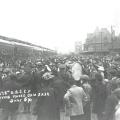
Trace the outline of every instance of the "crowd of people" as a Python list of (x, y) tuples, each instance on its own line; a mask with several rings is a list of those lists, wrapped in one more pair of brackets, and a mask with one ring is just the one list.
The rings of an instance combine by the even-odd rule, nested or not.
[[(23, 112), (26, 114), (30, 113), (37, 116), (37, 120), (61, 120), (61, 112), (65, 112), (65, 116), (69, 116), (70, 120), (92, 120), (91, 117), (92, 113), (96, 113), (98, 120), (120, 120), (120, 101), (120, 55), (114, 56), (111, 55), (107, 56), (96, 56), (92, 55), (82, 56), (59, 56), (57, 55), (53, 57), (35, 59), (33, 62), (29, 59), (25, 60), (20, 60), (16, 61), (14, 65), (1, 60), (0, 63), (0, 91), (9, 90), (13, 91), (22, 89), (23, 90), (30, 90), (31, 93), (49, 93), (45, 95), (38, 97), (33, 97), (36, 101), (35, 105), (31, 111), (31, 103), (29, 103), (22, 101), (24, 108)], [(1, 120), (8, 120), (10, 116), (12, 120), (16, 120), (16, 116), (20, 103), (11, 103), (7, 100), (2, 99), (4, 100), (0, 100), (0, 107), (2, 110), (2, 115)]]

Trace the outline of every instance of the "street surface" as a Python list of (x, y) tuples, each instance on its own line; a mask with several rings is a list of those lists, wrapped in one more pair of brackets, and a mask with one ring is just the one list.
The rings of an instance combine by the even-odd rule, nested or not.
[[(19, 108), (17, 116), (17, 120), (37, 120), (37, 116), (33, 115), (32, 114), (33, 108), (35, 104), (36, 100), (33, 100), (31, 104), (31, 113), (30, 114), (24, 113), (23, 112), (23, 104), (22, 102), (19, 106)], [(61, 113), (61, 120), (70, 120), (69, 117), (67, 117), (66, 118), (65, 113)], [(95, 115), (92, 114), (92, 119), (90, 120), (97, 120)], [(1, 109), (0, 110), (0, 119), (2, 115)]]

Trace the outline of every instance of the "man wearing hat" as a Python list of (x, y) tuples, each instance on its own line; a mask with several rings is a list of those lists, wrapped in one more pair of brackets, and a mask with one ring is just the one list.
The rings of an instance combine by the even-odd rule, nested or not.
[(92, 92), (92, 88), (90, 84), (89, 85), (90, 79), (88, 75), (81, 75), (80, 81), (81, 79), (82, 83), (82, 86), (87, 96), (87, 100), (85, 105), (84, 108), (84, 116), (85, 120), (91, 120), (91, 100)]
[[(37, 116), (37, 120), (58, 120), (58, 114), (57, 103), (56, 96), (56, 92), (52, 85), (52, 83), (54, 79), (54, 74), (53, 76), (51, 72), (47, 72), (45, 73), (44, 73), (42, 77), (43, 79), (42, 78), (42, 83), (41, 83), (42, 85), (39, 91), (40, 94), (44, 94), (44, 96), (42, 96), (42, 95), (38, 97), (36, 105), (34, 109), (34, 114), (38, 115)], [(59, 94), (58, 92), (57, 94)]]
[(53, 87), (57, 93), (58, 93), (56, 97), (57, 100), (58, 112), (59, 110), (58, 115), (59, 117), (57, 118), (60, 118), (60, 111), (61, 113), (64, 109), (64, 107), (63, 98), (66, 92), (69, 87), (68, 80), (67, 82), (68, 79), (66, 75), (66, 65), (64, 64), (60, 64), (59, 67), (58, 75), (53, 83)]
[(102, 120), (103, 118), (103, 114), (105, 106), (106, 99), (108, 94), (107, 95), (107, 90), (106, 86), (103, 82), (103, 78), (101, 74), (100, 73), (96, 73), (95, 76), (95, 84), (93, 88), (92, 87), (93, 94), (92, 92), (93, 100), (93, 112), (97, 114), (98, 120)]
[(99, 66), (98, 69), (98, 74), (99, 72), (102, 76), (104, 80), (104, 67), (103, 66)]
[[(18, 78), (18, 82), (23, 90), (31, 90), (32, 92), (35, 83), (34, 78), (32, 71), (32, 65), (29, 61), (28, 63), (24, 64), (24, 69), (23, 67), (24, 73), (25, 74), (23, 74)], [(30, 113), (30, 103), (24, 102), (24, 112), (26, 113)]]
[(73, 80), (70, 82), (71, 84), (70, 90), (69, 88), (64, 96), (64, 100), (66, 104), (66, 115), (69, 116), (70, 116), (70, 120), (83, 120), (84, 111), (83, 108), (84, 104), (87, 99), (87, 97), (82, 87), (77, 86), (77, 81)]
[[(9, 118), (10, 116), (11, 118), (11, 120), (16, 120), (17, 116), (17, 111), (19, 107), (19, 103), (13, 103), (15, 102), (11, 103), (9, 99), (3, 99), (0, 104), (0, 108), (2, 108), (2, 113), (0, 114), (2, 114), (0, 118), (0, 120), (8, 120)], [(17, 79), (15, 75), (10, 75), (6, 77), (5, 77), (2, 82), (2, 89), (0, 90), (5, 91), (15, 91), (20, 89), (20, 85), (18, 83)]]

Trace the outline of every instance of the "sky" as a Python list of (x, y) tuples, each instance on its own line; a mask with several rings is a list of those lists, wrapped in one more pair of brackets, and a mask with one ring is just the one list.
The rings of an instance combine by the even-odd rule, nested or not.
[(52, 49), (58, 50), (59, 52), (66, 53), (70, 52), (74, 50), (75, 42), (80, 40), (83, 44), (84, 43), (87, 36), (87, 33), (93, 33), (96, 28), (97, 27), (102, 28), (104, 27), (110, 29), (111, 25), (112, 25), (114, 30), (119, 33), (120, 27), (120, 13), (119, 0), (0, 0), (0, 35), (18, 39), (29, 42), (46, 47)]

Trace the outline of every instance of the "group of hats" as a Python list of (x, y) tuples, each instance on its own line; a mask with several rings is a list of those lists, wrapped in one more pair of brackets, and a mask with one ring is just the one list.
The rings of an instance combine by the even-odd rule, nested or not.
[(44, 73), (42, 77), (43, 77), (44, 80), (49, 80), (53, 78), (55, 76), (51, 74), (53, 73), (51, 72), (47, 72), (45, 73)]
[(98, 69), (100, 71), (104, 71), (104, 67), (103, 66), (99, 66)]

